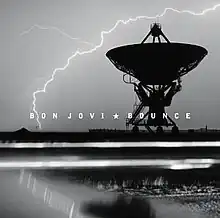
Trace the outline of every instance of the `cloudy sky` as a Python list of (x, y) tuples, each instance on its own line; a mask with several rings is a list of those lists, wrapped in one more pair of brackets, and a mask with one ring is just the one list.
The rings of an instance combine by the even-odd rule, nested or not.
[[(215, 0), (156, 0), (152, 1), (146, 0), (131, 1), (119, 0), (104, 1), (100, 0), (37, 0), (0, 0), (0, 7), (0, 57), (1, 72), (0, 89), (0, 130), (4, 131), (17, 129), (23, 126), (31, 130), (36, 130), (37, 123), (35, 119), (30, 120), (29, 115), (32, 110), (33, 92), (42, 88), (51, 75), (54, 69), (66, 66), (68, 58), (77, 50), (84, 51), (91, 49), (93, 45), (82, 42), (87, 41), (97, 46), (100, 42), (101, 31), (111, 29), (119, 19), (126, 19), (142, 15), (152, 16), (162, 13), (166, 7), (172, 7), (181, 10), (191, 10), (195, 12), (200, 12), (205, 9), (212, 7), (220, 2)], [(143, 19), (126, 25), (119, 25), (111, 34), (105, 35), (103, 46), (95, 52), (72, 59), (67, 69), (57, 72), (55, 79), (47, 88), (46, 93), (37, 94), (36, 108), (39, 113), (46, 112), (49, 116), (53, 112), (58, 112), (61, 117), (57, 120), (53, 120), (49, 117), (41, 122), (43, 130), (73, 131), (85, 131), (89, 128), (125, 128), (124, 116), (133, 109), (134, 98), (133, 87), (122, 82), (122, 73), (115, 69), (105, 55), (110, 48), (124, 44), (139, 43), (149, 31), (149, 25), (156, 20)], [(198, 128), (203, 127), (207, 124), (210, 128), (220, 127), (220, 100), (219, 71), (220, 51), (219, 40), (220, 36), (219, 25), (220, 7), (215, 11), (210, 12), (202, 16), (193, 16), (186, 13), (180, 14), (170, 11), (158, 21), (163, 25), (163, 31), (171, 41), (194, 43), (204, 46), (210, 53), (198, 67), (183, 79), (183, 89), (174, 97), (171, 108), (167, 110), (172, 117), (174, 112), (179, 112), (181, 117), (177, 123), (182, 128)], [(34, 24), (43, 27), (56, 27), (74, 37), (79, 38), (83, 41), (72, 39), (51, 28), (49, 30), (34, 28), (27, 32)], [(96, 113), (94, 120), (87, 119), (77, 120), (78, 112), (83, 112), (88, 117), (90, 112)], [(118, 121), (112, 119), (112, 114), (118, 112), (121, 116)], [(184, 119), (184, 113), (191, 112), (191, 120)], [(106, 119), (100, 120), (100, 112), (105, 112)], [(68, 120), (67, 116), (72, 111), (73, 120)]]

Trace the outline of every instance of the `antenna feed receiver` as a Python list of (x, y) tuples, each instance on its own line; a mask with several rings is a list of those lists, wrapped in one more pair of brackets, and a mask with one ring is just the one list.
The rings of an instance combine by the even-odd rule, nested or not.
[(160, 23), (153, 23), (155, 24), (151, 24), (150, 29), (151, 27), (151, 35), (154, 37), (160, 37), (158, 36), (162, 35), (162, 31), (161, 30), (162, 28)]

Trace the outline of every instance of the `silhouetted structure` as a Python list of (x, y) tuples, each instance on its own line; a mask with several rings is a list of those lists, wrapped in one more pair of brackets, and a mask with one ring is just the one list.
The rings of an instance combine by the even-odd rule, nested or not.
[(14, 132), (0, 132), (0, 139), (1, 143), (8, 142), (73, 142), (128, 142), (159, 141), (186, 142), (195, 141), (199, 142), (210, 141), (210, 146), (212, 146), (211, 142), (215, 142), (220, 140), (220, 130), (210, 129), (206, 132), (201, 129), (196, 130), (192, 129), (187, 131), (188, 130), (180, 130), (179, 134), (174, 136), (170, 131), (165, 131), (164, 134), (158, 136), (158, 135), (151, 134), (146, 131), (140, 131), (136, 134), (129, 130), (115, 130), (103, 129), (105, 130), (99, 129), (89, 130), (89, 132), (35, 132), (29, 131), (25, 129), (21, 129)]
[[(139, 105), (134, 109), (132, 118), (127, 120), (126, 124), (127, 126), (132, 125), (135, 132), (138, 132), (140, 126), (145, 126), (149, 132), (153, 132), (151, 127), (157, 127), (157, 132), (162, 134), (163, 130), (162, 126), (172, 126), (172, 133), (178, 133), (179, 131), (175, 123), (165, 112), (165, 107), (170, 106), (174, 95), (181, 90), (181, 77), (185, 75), (190, 71), (197, 67), (202, 60), (208, 53), (206, 49), (197, 45), (178, 43), (171, 43), (161, 30), (161, 24), (156, 23), (151, 26), (151, 30), (140, 44), (136, 44), (123, 46), (112, 49), (106, 54), (115, 67), (124, 73), (123, 79), (125, 83), (132, 84), (134, 85), (134, 89), (140, 101)], [(153, 36), (153, 43), (145, 43), (149, 36)], [(146, 112), (143, 112), (147, 106), (150, 109)], [(144, 117), (139, 117), (140, 113), (144, 113)], [(165, 42), (161, 42), (161, 37), (164, 38)], [(125, 80), (126, 76), (128, 76), (128, 80)], [(158, 39), (158, 43), (156, 43), (156, 39)]]
[(14, 133), (16, 134), (29, 134), (30, 132), (25, 128), (21, 128)]

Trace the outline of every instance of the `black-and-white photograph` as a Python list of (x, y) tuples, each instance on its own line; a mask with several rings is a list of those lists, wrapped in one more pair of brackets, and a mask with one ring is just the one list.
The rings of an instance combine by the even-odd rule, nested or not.
[(1, 69), (0, 94), (0, 218), (7, 218), (143, 218), (220, 218), (220, 156), (219, 81), (219, 33), (220, 0), (192, 0), (188, 1), (174, 0), (103, 1), (97, 0), (0, 0), (0, 65)]
[[(60, 1), (56, 0), (37, 1), (31, 0), (2, 0), (0, 4), (1, 50), (1, 85), (2, 91), (0, 97), (1, 106), (0, 121), (0, 130), (5, 133), (0, 138), (4, 140), (23, 138), (30, 141), (30, 138), (43, 141), (58, 137), (63, 132), (76, 134), (76, 138), (93, 140), (94, 131), (99, 141), (104, 133), (110, 133), (103, 138), (107, 140), (125, 140), (133, 133), (141, 133), (143, 137), (155, 135), (180, 135), (181, 141), (186, 136), (192, 135), (210, 139), (219, 135), (219, 75), (219, 42), (218, 19), (220, 8), (220, 3), (216, 0), (201, 0), (185, 1), (161, 0), (152, 2), (147, 0), (131, 1), (120, 0), (115, 1), (85, 0), (81, 1), (73, 0)], [(6, 132), (15, 133), (10, 137)], [(78, 132), (87, 134), (80, 136)], [(49, 131), (51, 136), (45, 136)], [(129, 136), (123, 137), (124, 132)]]

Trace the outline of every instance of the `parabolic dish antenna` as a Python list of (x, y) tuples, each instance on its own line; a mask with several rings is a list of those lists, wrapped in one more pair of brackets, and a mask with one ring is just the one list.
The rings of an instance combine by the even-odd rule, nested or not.
[[(139, 44), (135, 44), (122, 46), (109, 50), (106, 55), (116, 68), (124, 73), (123, 79), (125, 83), (134, 84), (134, 89), (140, 101), (136, 106), (133, 113), (132, 118), (128, 119), (126, 123), (126, 126), (132, 125), (134, 131), (138, 131), (138, 126), (144, 126), (151, 132), (153, 132), (150, 127), (157, 127), (157, 132), (162, 134), (163, 130), (162, 126), (172, 126), (173, 133), (179, 133), (178, 128), (175, 123), (165, 112), (165, 107), (170, 106), (174, 95), (181, 90), (181, 77), (188, 73), (198, 66), (198, 65), (208, 53), (206, 49), (197, 45), (181, 43), (171, 43), (162, 31), (161, 25), (158, 23), (154, 23), (151, 27), (149, 32), (142, 42)], [(143, 112), (146, 107), (150, 108), (141, 119), (138, 115)], [(153, 43), (145, 43), (149, 36), (153, 37)], [(160, 41), (162, 36), (165, 42)], [(155, 42), (157, 38), (158, 43)], [(128, 80), (125, 79), (127, 75)]]

